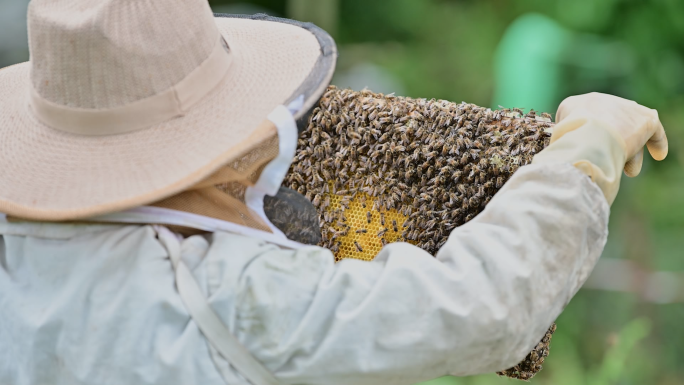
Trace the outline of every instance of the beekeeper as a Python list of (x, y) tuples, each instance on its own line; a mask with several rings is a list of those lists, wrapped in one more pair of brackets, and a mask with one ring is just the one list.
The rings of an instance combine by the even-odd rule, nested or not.
[(445, 375), (468, 375), (505, 369), (522, 360), (588, 277), (606, 242), (610, 206), (617, 193), (623, 168), (629, 176), (639, 174), (644, 144), (657, 160), (667, 156), (667, 141), (656, 111), (614, 96), (591, 94), (569, 98), (560, 105), (551, 145), (515, 174), (478, 217), (455, 230), (435, 258), (408, 243), (386, 245), (373, 262), (346, 260), (336, 264), (330, 251), (290, 240), (264, 215), (264, 196), (276, 195), (297, 146), (297, 128), (331, 81), (336, 55), (335, 43), (325, 32), (309, 24), (268, 17), (214, 16), (205, 0), (131, 1), (33, 0), (28, 12), (31, 61), (0, 70), (0, 212), (4, 213), (0, 226), (0, 384), (409, 384)]

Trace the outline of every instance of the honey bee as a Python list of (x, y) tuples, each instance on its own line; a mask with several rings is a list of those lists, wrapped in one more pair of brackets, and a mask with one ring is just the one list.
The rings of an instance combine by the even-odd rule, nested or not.
[(409, 238), (409, 239), (414, 240), (418, 240), (420, 235), (420, 232), (417, 230), (413, 230)]
[(337, 230), (331, 227), (328, 228), (328, 233), (330, 233), (332, 234), (332, 238), (331, 236), (330, 240), (334, 240), (338, 237), (341, 236), (341, 231), (337, 231)]
[(358, 252), (363, 252), (363, 249), (362, 248), (357, 241), (354, 241), (354, 244)]
[(371, 213), (369, 210), (367, 213), (367, 223), (369, 223), (370, 225), (371, 221), (371, 217), (372, 219)]
[(397, 222), (394, 218), (392, 221), (392, 223), (394, 232), (397, 232), (398, 231)]
[(423, 174), (421, 177), (421, 187), (425, 187), (428, 181), (428, 178), (426, 174)]
[(429, 166), (426, 173), (427, 177), (430, 178), (434, 175), (434, 168), (433, 166)]
[(359, 234), (363, 234), (367, 233), (367, 229), (360, 229), (355, 231), (357, 232), (355, 233)]

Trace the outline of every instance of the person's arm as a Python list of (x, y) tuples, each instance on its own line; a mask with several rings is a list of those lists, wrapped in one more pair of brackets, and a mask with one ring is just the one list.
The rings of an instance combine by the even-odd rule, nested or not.
[(408, 243), (388, 244), (372, 262), (346, 259), (334, 265), (331, 252), (317, 248), (297, 252), (275, 251), (263, 254), (252, 262), (241, 278), (242, 285), (239, 289), (237, 336), (254, 355), (286, 383), (323, 384), (410, 384), (449, 374), (462, 376), (503, 370), (517, 364), (537, 343), (587, 277), (601, 253), (606, 240), (609, 209), (600, 189), (584, 174), (570, 164), (557, 165), (533, 165), (522, 167), (491, 201), (482, 213), (466, 224), (454, 230), (436, 257)]
[[(604, 156), (597, 156), (594, 147), (575, 141), (575, 157), (568, 156), (562, 135), (530, 165), (521, 168), (491, 201), (483, 212), (468, 223), (454, 230), (435, 258), (417, 247), (404, 243), (389, 244), (381, 251), (372, 263), (347, 259), (335, 264), (329, 251), (314, 248), (291, 252), (275, 250), (259, 254), (241, 274), (238, 298), (236, 333), (255, 356), (287, 383), (366, 384), (388, 383), (409, 384), (449, 374), (466, 375), (503, 370), (519, 362), (541, 338), (546, 330), (586, 279), (601, 253), (606, 240), (610, 194), (598, 180), (593, 167), (582, 167), (580, 161), (594, 162), (605, 175), (613, 175), (612, 169), (620, 170), (633, 151), (626, 148), (614, 129), (609, 128), (608, 135), (595, 135), (592, 141), (603, 141)], [(546, 157), (555, 150), (566, 155)], [(612, 151), (625, 151), (621, 156), (613, 156)]]

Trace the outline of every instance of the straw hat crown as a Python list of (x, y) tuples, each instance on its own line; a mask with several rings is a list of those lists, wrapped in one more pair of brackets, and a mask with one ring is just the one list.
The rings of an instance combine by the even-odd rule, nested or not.
[(206, 0), (32, 0), (27, 11), (31, 61), (0, 69), (0, 212), (18, 218), (59, 221), (90, 217), (156, 202), (185, 191), (228, 165), (253, 154), (255, 148), (274, 143), (277, 154), (278, 132), (267, 116), (280, 106), (301, 100), (291, 115), (300, 122), (321, 96), (334, 73), (336, 50), (332, 37), (313, 25), (265, 16), (213, 15)]
[(220, 36), (206, 0), (172, 0), (163, 2), (130, 0), (33, 0), (28, 9), (28, 23), (31, 59), (31, 83), (39, 96), (58, 105), (82, 109), (109, 109), (122, 106), (157, 94), (174, 86), (207, 59)]

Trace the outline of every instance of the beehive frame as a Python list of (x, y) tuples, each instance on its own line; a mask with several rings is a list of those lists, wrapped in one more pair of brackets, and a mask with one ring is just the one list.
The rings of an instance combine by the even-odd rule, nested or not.
[[(306, 128), (300, 135), (297, 153), (283, 185), (305, 195), (318, 208), (322, 237), (321, 246), (331, 249), (337, 261), (346, 258), (372, 260), (384, 244), (399, 241), (410, 242), (433, 254), (445, 243), (451, 230), (474, 218), (518, 168), (531, 162), (534, 155), (549, 144), (551, 115), (512, 109), (493, 110), (466, 103), (454, 103), (442, 100), (413, 99), (364, 91), (341, 90), (331, 85), (313, 111)], [(529, 381), (539, 370), (548, 352), (551, 335), (555, 329), (555, 323), (533, 351), (519, 364), (498, 374)]]

